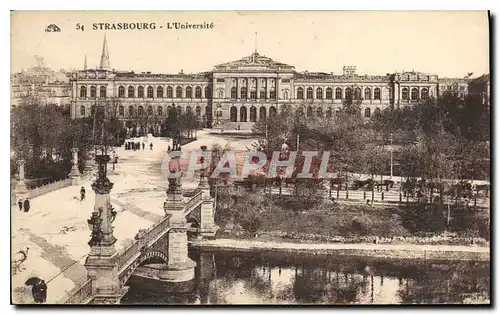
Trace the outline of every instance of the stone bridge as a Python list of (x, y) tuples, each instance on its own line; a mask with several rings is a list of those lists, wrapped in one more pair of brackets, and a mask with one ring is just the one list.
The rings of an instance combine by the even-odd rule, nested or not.
[[(139, 230), (132, 242), (120, 251), (115, 250), (116, 239), (113, 235), (113, 228), (112, 224), (117, 214), (111, 204), (109, 195), (113, 185), (106, 176), (109, 155), (97, 155), (98, 175), (92, 187), (95, 193), (95, 203), (91, 218), (87, 222), (92, 232), (89, 244), (90, 252), (86, 260), (87, 280), (80, 286), (71, 291), (65, 303), (70, 304), (117, 304), (128, 290), (127, 282), (132, 275), (143, 276), (147, 274), (155, 274), (154, 280), (173, 283), (182, 283), (194, 279), (194, 269), (197, 264), (188, 257), (188, 231), (197, 238), (214, 238), (218, 228), (214, 222), (214, 201), (210, 194), (208, 179), (205, 175), (205, 170), (201, 170), (200, 182), (192, 197), (184, 197), (181, 190), (180, 178), (169, 178), (169, 185), (163, 207), (166, 215), (149, 229)], [(144, 273), (149, 268), (152, 272)], [(142, 272), (138, 273), (138, 267)]]

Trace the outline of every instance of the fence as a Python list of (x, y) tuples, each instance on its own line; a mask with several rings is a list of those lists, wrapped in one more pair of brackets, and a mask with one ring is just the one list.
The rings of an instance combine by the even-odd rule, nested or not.
[(71, 179), (68, 178), (41, 186), (38, 187), (28, 191), (28, 196), (30, 199), (62, 188), (66, 187), (71, 186)]
[(202, 193), (200, 190), (200, 192), (192, 197), (186, 204), (185, 207), (185, 211), (187, 212), (189, 211), (200, 202), (202, 201)]
[(82, 285), (75, 288), (68, 293), (69, 298), (64, 301), (64, 304), (87, 304), (90, 300), (92, 297), (92, 280), (88, 279), (87, 281), (82, 284)]

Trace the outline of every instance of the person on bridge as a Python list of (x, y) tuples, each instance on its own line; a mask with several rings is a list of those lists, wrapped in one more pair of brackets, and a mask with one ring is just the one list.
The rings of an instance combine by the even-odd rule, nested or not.
[(81, 197), (80, 201), (83, 201), (85, 198), (86, 191), (84, 187), (85, 186), (82, 186), (80, 192), (80, 197)]
[(23, 202), (21, 198), (18, 203), (19, 209), (21, 212), (23, 207)]
[(27, 198), (24, 202), (24, 212), (29, 212), (30, 208), (30, 203), (28, 199)]
[(153, 148), (153, 143), (150, 143), (150, 150), (154, 149)]

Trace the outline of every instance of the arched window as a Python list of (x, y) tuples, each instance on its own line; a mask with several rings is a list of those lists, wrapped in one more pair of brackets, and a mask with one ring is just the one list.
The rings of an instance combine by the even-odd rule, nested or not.
[(319, 99), (323, 99), (323, 92), (322, 88), (317, 88), (316, 91), (316, 98)]
[(318, 117), (323, 117), (323, 111), (321, 107), (318, 107), (316, 111), (317, 118)]
[(359, 100), (361, 99), (361, 87), (360, 89), (359, 87), (355, 89), (355, 92), (354, 99)]
[(312, 87), (308, 87), (310, 88), (307, 88), (306, 97), (308, 99), (313, 99), (313, 91)]
[(345, 98), (347, 99), (351, 99), (352, 97), (352, 89), (349, 87), (348, 86), (345, 90)]
[(162, 116), (163, 114), (163, 110), (162, 106), (158, 106), (157, 109), (157, 114), (158, 116)]
[(182, 98), (182, 87), (178, 86), (176, 89), (176, 98)]
[(270, 99), (276, 99), (276, 92), (273, 88), (271, 91), (270, 89)]
[(333, 92), (331, 88), (327, 88), (326, 91), (326, 99), (331, 100), (333, 96)]
[(402, 100), (408, 100), (409, 98), (408, 88), (403, 88), (402, 91), (401, 96)]
[(118, 97), (123, 98), (125, 97), (125, 87), (123, 86), (119, 86), (118, 91)]
[(277, 111), (275, 107), (273, 106), (272, 105), (269, 109), (269, 114), (270, 118), (272, 118), (276, 117), (277, 113)]
[(381, 112), (380, 108), (377, 107), (374, 112), (374, 115), (377, 116), (381, 115)]
[(297, 99), (304, 99), (304, 89), (301, 87), (300, 86), (297, 90)]
[(100, 86), (100, 98), (106, 98), (106, 86)]
[(149, 116), (153, 116), (154, 114), (152, 106), (148, 106), (147, 111), (147, 115)]
[(332, 116), (332, 109), (330, 108), (328, 108), (326, 112), (326, 118), (331, 118)]
[(259, 113), (259, 118), (261, 121), (266, 119), (266, 113), (267, 115), (266, 109), (263, 105), (261, 108), (260, 106)]
[(342, 99), (342, 88), (339, 87), (335, 89), (335, 99)]
[(80, 89), (80, 97), (82, 98), (86, 98), (87, 96), (87, 90), (86, 86), (81, 86)]
[(85, 117), (85, 113), (86, 115), (85, 110), (86, 112), (85, 106), (81, 105), (83, 106), (80, 106), (80, 115), (81, 117)]
[(365, 88), (364, 93), (364, 99), (366, 100), (370, 100), (371, 98), (371, 92), (370, 88)]
[(90, 97), (92, 98), (96, 98), (97, 96), (97, 90), (96, 86), (91, 86), (90, 89)]
[(247, 120), (247, 110), (245, 106), (241, 106), (240, 109), (240, 122), (246, 122)]
[(154, 90), (152, 86), (148, 86), (147, 91), (147, 98), (153, 98), (154, 96)]
[(204, 88), (204, 96), (207, 100), (209, 97), (209, 90), (207, 86)]
[(196, 106), (195, 111), (195, 113), (197, 117), (201, 117), (201, 108), (200, 106)]
[(134, 98), (135, 90), (133, 86), (129, 86), (128, 89), (128, 98)]
[(158, 88), (157, 86), (157, 98), (163, 98), (164, 92), (163, 87), (159, 86)]
[(191, 113), (192, 112), (192, 108), (190, 106), (186, 106), (186, 113)]
[(143, 106), (138, 106), (138, 116), (142, 116), (144, 115), (144, 111)]
[(144, 98), (144, 88), (143, 86), (139, 86), (137, 89), (137, 97), (140, 98)]
[(255, 90), (251, 90), (250, 93), (250, 99), (251, 99), (255, 100), (257, 97), (257, 91)]
[(364, 113), (364, 117), (369, 118), (370, 118), (371, 114), (371, 112), (370, 108), (365, 108)]
[[(246, 87), (242, 87), (240, 90), (240, 98), (242, 99), (246, 99), (247, 97), (247, 89)], [(240, 108), (240, 112), (241, 114), (241, 110)], [(246, 114), (246, 110), (245, 108), (245, 112)]]
[(411, 100), (418, 100), (419, 92), (417, 88), (412, 88), (411, 93)]
[(197, 86), (195, 89), (195, 98), (202, 98), (202, 92), (201, 87)]
[(288, 91), (286, 90), (284, 91), (283, 92), (283, 99), (288, 99), (289, 95), (288, 97)]
[(188, 86), (187, 88), (186, 86), (185, 98), (192, 98), (192, 87)]
[(205, 117), (207, 117), (207, 119), (211, 119), (212, 116), (211, 111), (211, 107), (208, 105), (206, 105), (205, 108)]
[(173, 88), (171, 86), (167, 86), (166, 93), (166, 97), (169, 98), (173, 98)]
[(231, 99), (236, 99), (237, 97), (237, 89), (236, 87), (232, 87), (231, 90)]
[(250, 122), (256, 122), (257, 118), (257, 111), (255, 107), (253, 105), (250, 109)]
[(313, 109), (310, 105), (307, 109), (307, 117), (312, 117), (313, 113)]
[(233, 105), (230, 109), (230, 121), (232, 122), (236, 122), (237, 120), (237, 108)]
[(223, 90), (221, 89), (220, 88), (217, 92), (217, 98), (222, 99), (223, 97)]
[(375, 88), (374, 91), (374, 99), (376, 100), (380, 100), (381, 98), (381, 92), (380, 88)]
[(119, 115), (122, 116), (124, 115), (124, 107), (125, 106), (121, 105), (119, 107)]
[(133, 106), (129, 106), (128, 112), (129, 116), (133, 116), (134, 114), (134, 107)]
[(423, 100), (427, 100), (429, 97), (429, 90), (427, 88), (423, 88), (421, 91), (421, 99)]

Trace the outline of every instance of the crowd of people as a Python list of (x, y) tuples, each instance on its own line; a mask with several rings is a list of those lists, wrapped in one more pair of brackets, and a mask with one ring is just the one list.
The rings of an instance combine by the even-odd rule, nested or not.
[[(138, 141), (136, 142), (128, 141), (126, 142), (125, 143), (125, 150), (132, 150), (136, 151), (137, 150), (141, 150), (141, 146), (143, 151), (144, 149), (145, 151), (146, 144), (143, 142)], [(153, 148), (153, 143), (151, 143), (149, 145), (151, 151)]]

